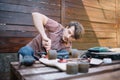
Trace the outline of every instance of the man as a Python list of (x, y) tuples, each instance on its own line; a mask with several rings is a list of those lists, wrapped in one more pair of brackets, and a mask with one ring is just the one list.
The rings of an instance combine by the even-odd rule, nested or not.
[(35, 26), (39, 32), (40, 34), (38, 35), (31, 41), (25, 46), (21, 48), (18, 52), (18, 53), (20, 56), (20, 62), (23, 62), (29, 65), (29, 64), (32, 65), (34, 61), (35, 58), (36, 60), (36, 56), (38, 53), (43, 54), (41, 53), (46, 53), (50, 50), (56, 50), (58, 54), (58, 58), (64, 57), (62, 58), (67, 58), (69, 57), (69, 53), (68, 53), (69, 51), (72, 47), (72, 40), (81, 38), (81, 36), (82, 36), (84, 32), (84, 28), (83, 27), (79, 22), (75, 22), (75, 21), (69, 23), (69, 24), (66, 28), (64, 27), (59, 23), (51, 19), (44, 15), (37, 12), (33, 12), (32, 14), (33, 20)]

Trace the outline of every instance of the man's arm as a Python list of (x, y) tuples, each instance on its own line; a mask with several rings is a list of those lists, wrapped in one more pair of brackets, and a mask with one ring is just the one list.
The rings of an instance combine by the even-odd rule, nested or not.
[(32, 15), (34, 24), (37, 29), (41, 35), (43, 39), (46, 38), (47, 38), (47, 36), (45, 32), (44, 26), (47, 22), (48, 18), (44, 15), (37, 12), (33, 12)]
[(32, 15), (34, 24), (37, 29), (41, 35), (42, 37), (43, 42), (42, 42), (44, 46), (46, 49), (47, 50), (49, 50), (51, 47), (51, 41), (47, 36), (45, 32), (44, 26), (47, 22), (48, 21), (48, 17), (47, 17), (44, 15), (37, 12), (33, 12)]

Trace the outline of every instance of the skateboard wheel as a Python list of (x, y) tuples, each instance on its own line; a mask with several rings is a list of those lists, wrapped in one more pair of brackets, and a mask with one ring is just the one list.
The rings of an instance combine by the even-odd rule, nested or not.
[(77, 49), (71, 49), (71, 57), (74, 58), (78, 58), (79, 52)]
[(81, 73), (87, 73), (89, 70), (89, 63), (87, 62), (79, 62), (78, 65), (78, 71)]
[(67, 62), (67, 66), (66, 73), (69, 74), (77, 74), (78, 72), (78, 66), (77, 62), (69, 62), (68, 64)]
[(48, 58), (49, 60), (54, 59), (58, 58), (57, 57), (57, 51), (55, 50), (49, 50), (48, 53)]

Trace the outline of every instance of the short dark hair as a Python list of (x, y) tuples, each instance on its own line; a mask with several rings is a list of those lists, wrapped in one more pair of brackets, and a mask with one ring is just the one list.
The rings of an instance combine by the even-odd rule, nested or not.
[(84, 28), (82, 24), (81, 24), (77, 21), (72, 21), (68, 24), (68, 28), (69, 28), (73, 26), (75, 27), (74, 36), (75, 39), (80, 39), (83, 35), (85, 31), (84, 32)]

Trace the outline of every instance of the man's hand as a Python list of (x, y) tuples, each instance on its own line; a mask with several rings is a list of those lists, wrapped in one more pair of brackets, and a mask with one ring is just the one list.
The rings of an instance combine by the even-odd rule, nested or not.
[(42, 43), (46, 50), (47, 51), (51, 49), (51, 39), (47, 38), (44, 38), (42, 41)]

